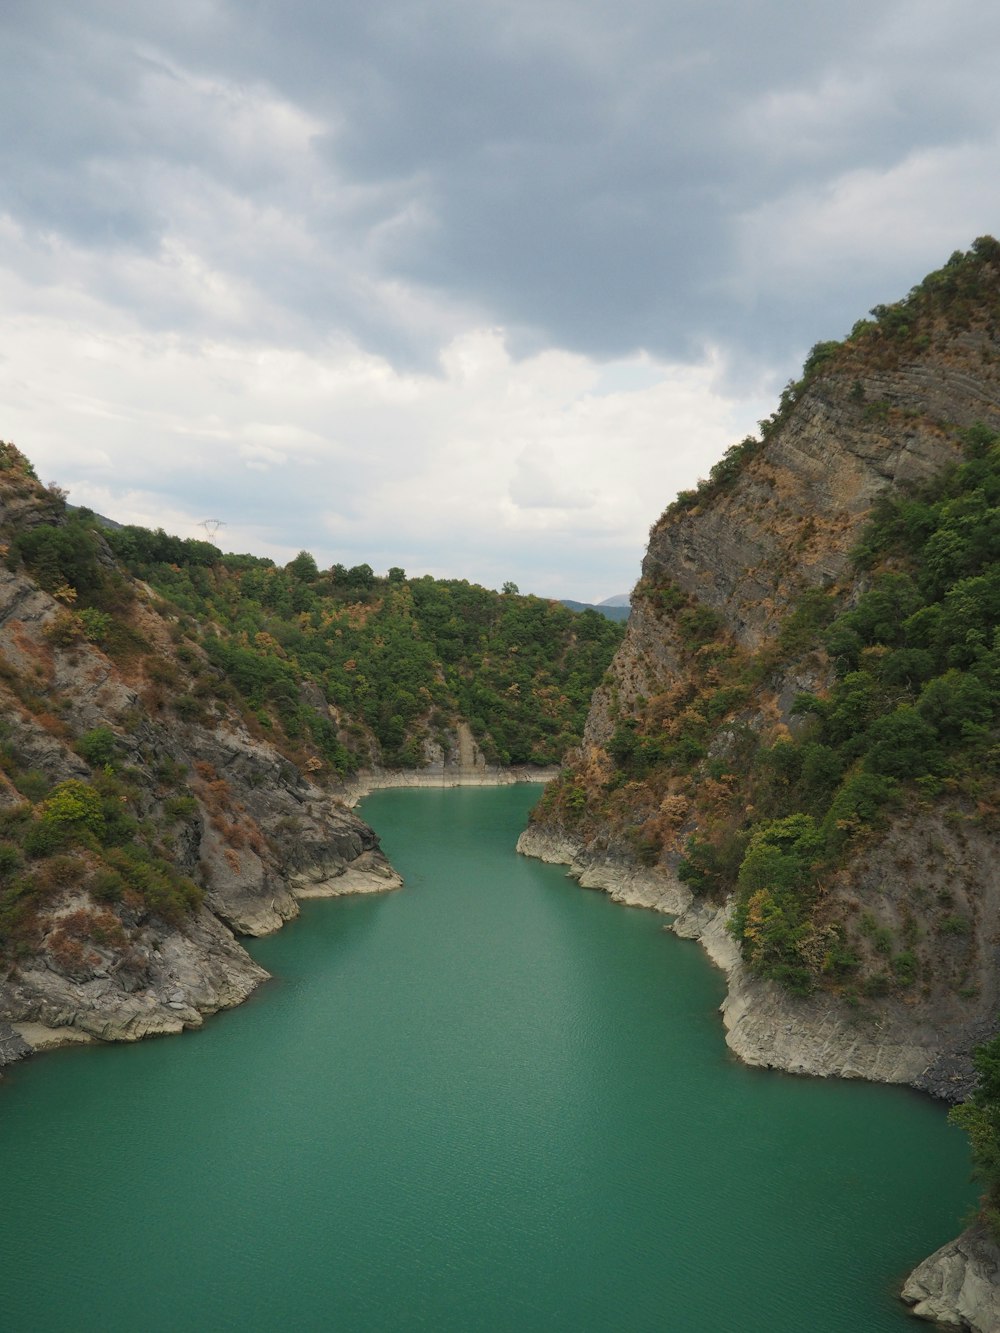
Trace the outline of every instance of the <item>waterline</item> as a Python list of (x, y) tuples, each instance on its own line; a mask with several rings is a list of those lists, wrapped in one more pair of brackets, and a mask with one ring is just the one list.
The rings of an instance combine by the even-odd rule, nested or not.
[(914, 1327), (893, 1296), (893, 1281), (952, 1233), (971, 1196), (963, 1136), (945, 1124), (944, 1109), (904, 1089), (802, 1079), (740, 1067), (726, 1052), (717, 1010), (725, 983), (694, 944), (663, 933), (661, 919), (582, 891), (557, 868), (515, 856), (513, 844), (538, 787), (378, 792), (363, 807), (407, 885), (400, 894), (304, 904), (301, 918), (250, 948), (275, 977), (241, 1008), (211, 1019), (202, 1031), (138, 1046), (62, 1050), (13, 1070), (0, 1091), (0, 1240), (5, 1258), (0, 1324), (5, 1330), (329, 1329), (350, 1330), (682, 1330), (686, 1333), (877, 1333)]

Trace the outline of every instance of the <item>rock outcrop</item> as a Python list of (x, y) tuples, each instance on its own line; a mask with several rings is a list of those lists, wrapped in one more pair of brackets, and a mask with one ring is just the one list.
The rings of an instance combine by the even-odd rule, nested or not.
[[(685, 493), (653, 526), (624, 641), (592, 703), (582, 747), (537, 813), (522, 847), (556, 849), (585, 876), (598, 864), (667, 877), (677, 895), (676, 871), (689, 837), (702, 837), (737, 800), (753, 746), (796, 737), (806, 724), (793, 706), (802, 693), (823, 696), (834, 680), (833, 662), (814, 642), (802, 648), (781, 637), (804, 594), (823, 589), (841, 608), (855, 603), (866, 585), (850, 558), (879, 498), (939, 475), (961, 458), (963, 432), (976, 424), (1000, 431), (1000, 329), (994, 319), (1000, 276), (994, 242), (929, 279), (905, 311), (909, 324), (866, 325), (855, 339), (816, 348), (801, 383), (789, 389), (759, 441), (745, 441), (697, 492)], [(869, 942), (935, 935), (933, 963), (905, 995), (865, 995), (864, 1014), (834, 986), (809, 1002), (729, 968), (736, 989), (727, 1011), (728, 1041), (753, 1062), (819, 1072), (847, 1071), (925, 1086), (957, 1100), (972, 1085), (971, 1048), (994, 1031), (1000, 1007), (1000, 878), (992, 820), (971, 801), (945, 791), (935, 801), (890, 816), (877, 836), (861, 840), (822, 889), (822, 922), (865, 918)], [(660, 763), (665, 747), (681, 748), (696, 735), (700, 765)], [(652, 758), (631, 769), (620, 747), (647, 744)], [(858, 1033), (868, 1025), (883, 1034), (861, 1059)], [(955, 283), (963, 295), (942, 304), (936, 293)], [(879, 965), (877, 952), (869, 949), (861, 964)], [(743, 810), (737, 818), (752, 827), (753, 813)]]
[[(241, 1002), (266, 976), (233, 935), (267, 934), (298, 913), (299, 898), (393, 889), (402, 883), (381, 853), (375, 833), (348, 809), (333, 787), (321, 785), (266, 740), (251, 734), (241, 714), (224, 702), (224, 682), (201, 702), (194, 693), (219, 676), (144, 586), (127, 581), (95, 532), (89, 538), (121, 609), (113, 616), (76, 617), (67, 588), (46, 592), (27, 572), (0, 567), (0, 819), (37, 835), (57, 826), (41, 794), (55, 792), (70, 802), (59, 830), (80, 829), (66, 843), (8, 844), (0, 897), (0, 1004), (0, 1065), (69, 1039), (127, 1040), (199, 1026), (205, 1015)], [(42, 525), (58, 531), (60, 500), (36, 484), (11, 450), (0, 469), (0, 533), (8, 544)], [(89, 817), (102, 827), (100, 841), (84, 824)], [(95, 639), (116, 633), (106, 652)], [(92, 806), (71, 804), (92, 792)]]
[[(729, 1047), (747, 1062), (802, 1073), (905, 1083), (956, 1102), (974, 1087), (971, 1051), (995, 1032), (1000, 1008), (1000, 885), (992, 776), (979, 784), (932, 778), (865, 825), (849, 813), (840, 825), (819, 806), (827, 828), (846, 830), (820, 881), (807, 884), (808, 912), (794, 920), (792, 988), (748, 966), (728, 928), (741, 858), (755, 829), (782, 816), (780, 767), (763, 780), (756, 756), (789, 754), (797, 740), (817, 733), (796, 703), (803, 694), (818, 700), (816, 717), (839, 677), (809, 614), (840, 613), (860, 603), (870, 577), (851, 556), (882, 498), (918, 489), (958, 464), (973, 435), (1000, 431), (1000, 245), (987, 239), (931, 277), (901, 305), (878, 311), (842, 344), (821, 344), (758, 438), (737, 445), (696, 491), (683, 493), (653, 526), (624, 641), (592, 702), (583, 744), (540, 805), (519, 847), (528, 854), (565, 863), (580, 882), (609, 887), (614, 897), (677, 914), (673, 930), (701, 941), (730, 983), (722, 1014)], [(967, 1235), (920, 1270), (919, 1312), (969, 1328), (1000, 1328), (992, 1282), (997, 1266), (980, 1241)], [(749, 888), (740, 909), (760, 939), (770, 910), (780, 912), (780, 890), (748, 905)], [(890, 708), (914, 704), (919, 690), (900, 678)], [(866, 774), (853, 751), (837, 771)]]
[(908, 1278), (902, 1290), (903, 1299), (918, 1317), (975, 1333), (993, 1333), (1000, 1328), (1000, 1248), (981, 1228), (972, 1228), (941, 1248), (921, 1264)]
[[(96, 964), (86, 978), (71, 977), (54, 970), (43, 957), (19, 967), (16, 979), (7, 981), (0, 990), (5, 1012), (13, 1027), (31, 1048), (40, 1049), (78, 1038), (78, 1033), (102, 1041), (128, 1041), (200, 1026), (205, 1016), (240, 1003), (269, 975), (254, 962), (223, 923), (204, 907), (179, 930), (142, 930), (133, 938), (125, 966), (111, 951)], [(55, 924), (65, 912), (54, 912), (51, 919)]]

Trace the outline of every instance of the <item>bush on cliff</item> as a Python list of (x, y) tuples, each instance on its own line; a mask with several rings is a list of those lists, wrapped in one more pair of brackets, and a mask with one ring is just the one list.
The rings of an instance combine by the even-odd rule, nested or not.
[(1000, 1035), (976, 1049), (973, 1062), (980, 1079), (977, 1088), (970, 1100), (950, 1111), (950, 1119), (965, 1130), (969, 1135), (975, 1177), (984, 1185), (984, 1194), (981, 1200), (981, 1216), (996, 1241), (1000, 1244)]

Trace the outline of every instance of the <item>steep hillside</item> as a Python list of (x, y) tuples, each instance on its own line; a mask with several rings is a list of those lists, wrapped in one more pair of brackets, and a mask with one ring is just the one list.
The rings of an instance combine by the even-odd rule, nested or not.
[(1000, 1014), (1000, 349), (1000, 243), (984, 237), (892, 306), (875, 308), (844, 342), (819, 344), (759, 435), (734, 446), (695, 491), (682, 493), (653, 527), (624, 642), (594, 699), (582, 746), (548, 790), (518, 846), (523, 852), (570, 864), (578, 878), (621, 899), (678, 914), (673, 930), (700, 940), (730, 981), (723, 1013), (729, 1044), (745, 1061), (799, 1072), (905, 1082), (953, 1101), (974, 1095), (955, 1113), (969, 1132), (977, 1171), (986, 1189), (979, 1222), (916, 1269), (901, 1293), (917, 1315), (983, 1333), (1000, 1327), (1000, 1082), (996, 1033)]
[(928, 278), (899, 305), (878, 308), (841, 343), (820, 344), (757, 437), (735, 446), (697, 490), (680, 495), (653, 528), (624, 643), (594, 700), (582, 745), (538, 809), (521, 849), (576, 863), (591, 882), (644, 878), (644, 894), (683, 912), (680, 931), (704, 935), (733, 977), (726, 1017), (731, 1045), (751, 1062), (911, 1082), (956, 1098), (970, 1087), (972, 1047), (995, 1030), (1000, 1001), (997, 943), (997, 701), (1000, 532), (1000, 245), (987, 238)]
[(144, 588), (123, 574), (101, 535), (81, 522), (66, 522), (64, 496), (39, 485), (23, 455), (10, 445), (0, 446), (0, 539), (7, 564), (0, 572), (0, 1063), (67, 1036), (128, 1040), (200, 1024), (203, 1014), (240, 1002), (265, 976), (232, 935), (265, 933), (296, 913), (298, 896), (393, 887), (399, 882), (380, 853), (375, 835), (326, 789), (269, 742), (249, 732), (240, 713), (218, 688), (202, 693), (199, 686), (221, 674)]
[[(108, 543), (134, 576), (150, 584), (187, 642), (200, 647), (223, 676), (250, 729), (280, 741), (291, 754), (344, 773), (373, 765), (412, 770), (459, 761), (464, 731), (470, 731), (482, 763), (490, 765), (558, 765), (568, 747), (580, 741), (591, 694), (624, 633), (593, 610), (576, 615), (556, 602), (506, 591), (502, 595), (462, 580), (410, 578), (398, 567), (379, 578), (368, 565), (320, 571), (313, 556), (304, 551), (282, 569), (262, 557), (225, 555), (211, 544), (130, 527), (108, 534)], [(211, 696), (212, 678), (204, 678), (200, 697)], [(198, 694), (185, 705), (197, 709)]]
[[(408, 579), (399, 568), (379, 579), (368, 566), (321, 571), (306, 551), (282, 569), (257, 556), (226, 556), (210, 543), (117, 526), (69, 505), (59, 489), (40, 486), (28, 461), (12, 445), (0, 445), (0, 921), (0, 1064), (35, 1044), (77, 1035), (126, 1039), (197, 1024), (204, 1013), (242, 1000), (264, 975), (230, 933), (264, 934), (295, 914), (299, 897), (395, 887), (399, 882), (382, 857), (374, 834), (346, 808), (359, 769), (392, 765), (413, 776), (487, 778), (487, 766), (552, 764), (581, 736), (587, 703), (623, 632), (594, 611), (577, 616), (554, 602), (494, 592), (457, 580)], [(361, 785), (381, 785), (387, 778), (378, 772)]]

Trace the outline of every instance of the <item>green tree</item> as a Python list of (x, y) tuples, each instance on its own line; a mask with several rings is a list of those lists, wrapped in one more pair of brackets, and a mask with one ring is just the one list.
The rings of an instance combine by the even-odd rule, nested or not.
[(318, 576), (318, 568), (314, 557), (307, 550), (301, 550), (295, 558), (285, 566), (287, 572), (296, 580), (300, 582), (313, 582)]
[(1000, 1243), (1000, 1035), (976, 1049), (973, 1062), (979, 1077), (978, 1086), (970, 1099), (950, 1112), (950, 1120), (965, 1129), (969, 1136), (975, 1177), (985, 1186), (981, 1205), (981, 1215), (995, 1239)]

